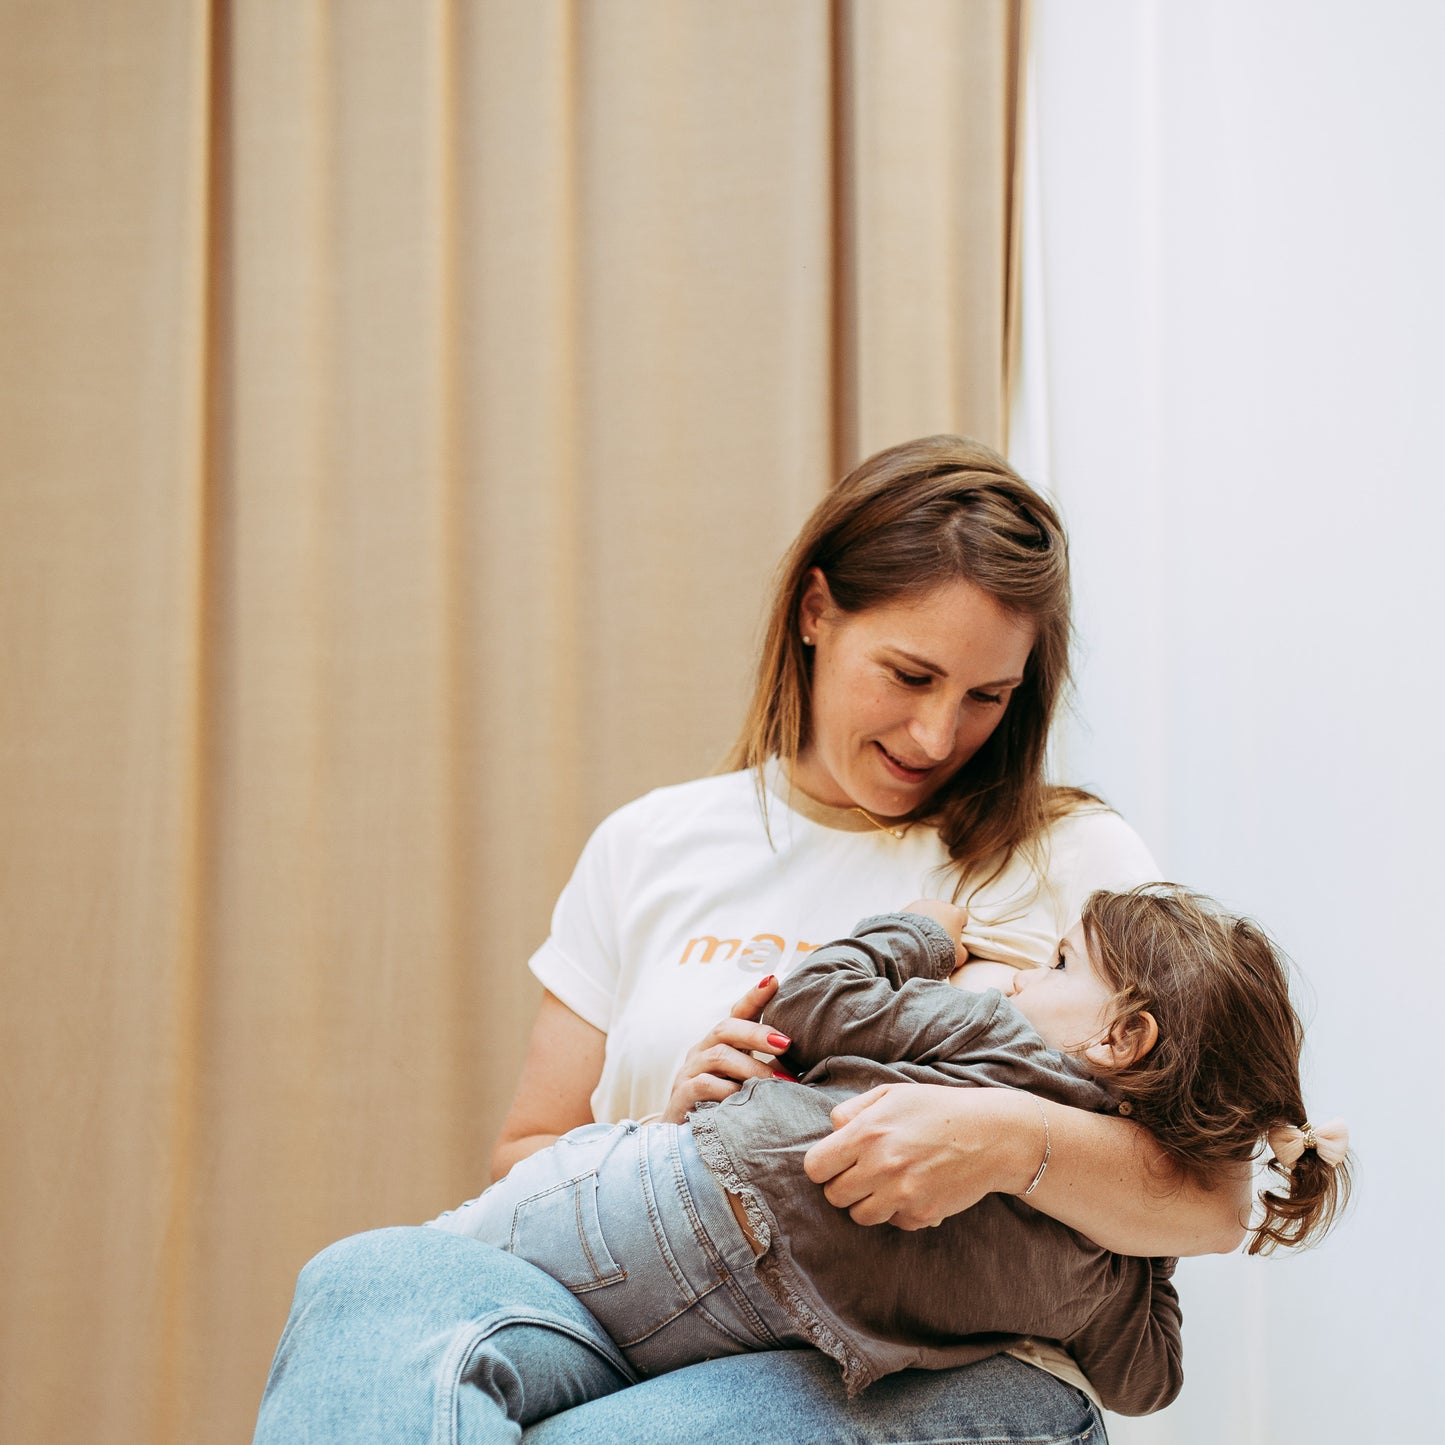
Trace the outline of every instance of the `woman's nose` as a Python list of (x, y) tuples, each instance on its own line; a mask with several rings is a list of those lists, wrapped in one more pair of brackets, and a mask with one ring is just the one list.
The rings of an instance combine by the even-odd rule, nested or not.
[(956, 742), (958, 725), (958, 709), (941, 695), (920, 700), (909, 727), (910, 736), (931, 762), (942, 762), (952, 754)]

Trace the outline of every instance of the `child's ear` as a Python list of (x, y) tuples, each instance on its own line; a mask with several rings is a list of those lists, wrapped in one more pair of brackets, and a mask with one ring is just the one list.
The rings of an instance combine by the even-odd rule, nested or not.
[(1115, 1022), (1104, 1037), (1084, 1050), (1084, 1057), (1097, 1067), (1110, 1072), (1123, 1070), (1142, 1060), (1156, 1046), (1158, 1035), (1157, 1023), (1150, 1012), (1140, 1011)]

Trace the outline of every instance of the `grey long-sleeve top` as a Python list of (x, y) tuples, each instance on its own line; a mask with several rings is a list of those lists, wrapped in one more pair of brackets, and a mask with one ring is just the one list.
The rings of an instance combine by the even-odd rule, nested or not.
[(802, 1081), (754, 1080), (719, 1104), (701, 1106), (692, 1116), (694, 1135), (707, 1166), (742, 1200), (754, 1233), (767, 1252), (758, 1261), (759, 1276), (814, 1343), (840, 1363), (850, 1395), (892, 1371), (913, 1367), (944, 1369), (991, 1356), (1028, 1337), (1058, 1340), (1069, 1350), (1108, 1408), (1124, 1414), (1146, 1414), (1170, 1403), (1182, 1385), (1180, 1307), (1170, 1279), (1176, 1260), (1117, 1256), (1012, 1196), (993, 1194), (933, 1229), (906, 1232), (889, 1225), (862, 1227), (830, 1203), (803, 1171), (803, 1153), (831, 1131), (830, 1112), (841, 1100), (889, 1082), (1015, 1087), (1068, 1106), (1110, 1110), (1111, 1098), (1077, 1060), (1049, 1048), (997, 989), (972, 994), (946, 981), (956, 964), (953, 942), (937, 923), (920, 915), (902, 914), (864, 919), (854, 937), (819, 948), (786, 979), (763, 1018), (793, 1041), (784, 1061)]

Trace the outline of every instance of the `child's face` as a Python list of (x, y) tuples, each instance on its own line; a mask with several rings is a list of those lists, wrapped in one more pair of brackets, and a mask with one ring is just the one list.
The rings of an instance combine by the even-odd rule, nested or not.
[(1099, 1041), (1113, 1023), (1115, 990), (1096, 970), (1087, 950), (1082, 924), (1078, 924), (1064, 938), (1052, 968), (1016, 969), (1009, 996), (1011, 1002), (1029, 1021), (1047, 1045), (1062, 1052), (1078, 1054)]

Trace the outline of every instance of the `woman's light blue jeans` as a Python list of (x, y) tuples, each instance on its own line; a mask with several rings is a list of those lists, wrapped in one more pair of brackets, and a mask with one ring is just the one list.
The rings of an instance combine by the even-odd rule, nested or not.
[[(950, 1371), (907, 1371), (887, 1377), (849, 1401), (835, 1362), (813, 1349), (756, 1349), (768, 1337), (791, 1341), (787, 1320), (751, 1277), (751, 1253), (725, 1201), (699, 1187), (698, 1243), (705, 1258), (714, 1233), (722, 1242), (722, 1283), (716, 1270), (705, 1280), (653, 1226), (645, 1200), (637, 1207), (646, 1220), (625, 1243), (629, 1252), (649, 1238), (678, 1264), (677, 1294), (659, 1318), (640, 1323), (636, 1305), (618, 1291), (620, 1260), (596, 1253), (587, 1187), (570, 1188), (556, 1175), (542, 1187), (488, 1192), (514, 1216), (519, 1197), (543, 1196), (540, 1225), (550, 1209), (572, 1217), (574, 1285), (606, 1280), (578, 1296), (522, 1258), (444, 1226), (382, 1230), (340, 1241), (304, 1268), (262, 1402), (255, 1445), (493, 1445), (642, 1445), (747, 1438), (755, 1445), (798, 1445), (827, 1442), (987, 1445), (1104, 1445), (1104, 1425), (1082, 1393), (1022, 1361), (1002, 1355)], [(634, 1151), (644, 1179), (697, 1165), (676, 1132), (647, 1130), (648, 1141), (593, 1125), (591, 1151), (609, 1134)], [(665, 1351), (722, 1355), (644, 1380), (581, 1301), (593, 1297), (642, 1370), (667, 1369)], [(480, 1200), (451, 1216), (464, 1227)], [(621, 1252), (615, 1229), (604, 1243)]]

